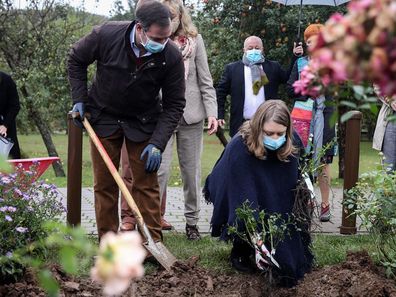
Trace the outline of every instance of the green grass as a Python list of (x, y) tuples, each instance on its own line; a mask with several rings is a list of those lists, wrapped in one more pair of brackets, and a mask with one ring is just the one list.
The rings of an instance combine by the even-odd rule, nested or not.
[[(186, 260), (192, 256), (199, 256), (199, 265), (207, 269), (225, 274), (237, 273), (230, 265), (228, 261), (232, 245), (229, 243), (225, 243), (209, 236), (205, 236), (199, 241), (190, 241), (186, 239), (185, 235), (174, 233), (166, 233), (164, 240), (165, 244), (172, 253), (180, 260)], [(356, 251), (367, 250), (372, 257), (374, 254), (374, 247), (372, 239), (369, 235), (355, 235), (351, 236), (331, 235), (325, 235), (315, 234), (313, 237), (313, 252), (315, 256), (315, 266), (320, 267), (342, 263), (345, 259), (348, 251)], [(153, 270), (153, 265), (147, 265), (148, 273)]]
[[(373, 170), (377, 169), (379, 165), (381, 160), (378, 151), (372, 149), (372, 142), (366, 141), (362, 141), (360, 145), (360, 155), (359, 174), (361, 174)], [(335, 156), (331, 167), (332, 186), (343, 186), (343, 181), (338, 178), (338, 168), (339, 168), (338, 164), (339, 160), (338, 156)]]
[[(205, 134), (204, 139), (204, 145), (202, 159), (202, 184), (210, 172), (223, 150), (223, 148), (216, 136), (209, 136)], [(19, 135), (21, 148), (26, 157), (42, 157), (47, 155), (46, 149), (40, 135)], [(361, 142), (360, 170), (358, 171), (361, 173), (375, 169), (380, 162), (380, 158), (377, 151), (371, 149), (371, 142)], [(87, 136), (83, 137), (83, 172), (82, 185), (85, 187), (92, 187), (93, 182), (92, 173), (92, 165), (90, 157), (89, 140)], [(65, 169), (67, 172), (67, 135), (60, 135), (53, 135), (53, 139)], [(181, 186), (181, 178), (176, 151), (176, 149), (174, 149), (169, 186)], [(60, 187), (66, 187), (67, 180), (64, 178), (55, 177), (53, 170), (49, 169), (43, 176), (49, 183), (53, 183)], [(335, 157), (332, 166), (331, 164), (332, 184), (335, 186), (342, 186), (342, 180), (338, 179), (338, 157)]]
[[(212, 136), (204, 135), (204, 145), (202, 161), (202, 182), (203, 182), (222, 152), (223, 148), (216, 136)], [(45, 146), (40, 135), (35, 134), (33, 135), (20, 135), (18, 136), (21, 148), (25, 157), (28, 158), (48, 156)], [(83, 136), (83, 162), (82, 185), (85, 187), (92, 187), (93, 183), (92, 170), (92, 164), (90, 156), (89, 136)], [(67, 174), (67, 135), (58, 135), (53, 135), (53, 139), (64, 168)], [(172, 163), (172, 170), (169, 182), (170, 186), (181, 186), (181, 178), (176, 151), (175, 148)], [(66, 187), (67, 179), (60, 177), (55, 177), (54, 172), (50, 167), (42, 177), (43, 180), (44, 178), (47, 182), (55, 184), (59, 187)]]
[(375, 247), (374, 246), (372, 237), (369, 235), (352, 235), (348, 236), (336, 235), (329, 235), (315, 234), (313, 237), (313, 251), (315, 256), (316, 266), (321, 267), (328, 265), (332, 265), (345, 261), (347, 251), (354, 251), (367, 250), (371, 256), (374, 256)]

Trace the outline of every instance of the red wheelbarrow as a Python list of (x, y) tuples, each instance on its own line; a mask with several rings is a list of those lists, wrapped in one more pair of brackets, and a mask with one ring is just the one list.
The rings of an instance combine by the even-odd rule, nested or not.
[(15, 167), (21, 164), (22, 168), (27, 171), (30, 170), (32, 166), (34, 166), (36, 172), (35, 179), (39, 178), (48, 168), (54, 161), (58, 161), (61, 159), (58, 157), (44, 157), (40, 158), (20, 159), (18, 159), (6, 160), (10, 163)]

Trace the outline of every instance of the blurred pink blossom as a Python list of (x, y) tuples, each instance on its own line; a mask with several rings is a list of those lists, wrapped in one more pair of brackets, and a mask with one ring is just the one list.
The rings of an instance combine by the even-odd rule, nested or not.
[(296, 92), (314, 97), (319, 91), (323, 93), (330, 88), (349, 80), (357, 84), (365, 82), (376, 83), (379, 87), (382, 95), (392, 96), (396, 94), (396, 0), (353, 0), (348, 6), (348, 13), (344, 16), (335, 13), (326, 23), (318, 38), (318, 44), (314, 50), (306, 71), (294, 85)]
[(103, 284), (103, 293), (106, 295), (120, 295), (128, 288), (132, 279), (142, 277), (144, 274), (143, 262), (146, 255), (146, 251), (142, 245), (142, 239), (138, 232), (134, 231), (116, 234), (112, 232), (106, 233), (101, 239), (98, 256), (95, 262), (95, 266), (91, 270), (91, 277), (93, 280)]

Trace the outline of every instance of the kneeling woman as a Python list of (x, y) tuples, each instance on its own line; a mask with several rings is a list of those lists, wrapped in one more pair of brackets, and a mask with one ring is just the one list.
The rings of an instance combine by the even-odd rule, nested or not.
[[(295, 201), (295, 194), (299, 176), (299, 148), (302, 144), (296, 133), (293, 133), (290, 114), (285, 103), (279, 100), (268, 100), (260, 106), (251, 120), (244, 123), (239, 132), (228, 145), (206, 181), (204, 192), (206, 199), (214, 204), (212, 222), (212, 236), (226, 240), (233, 239), (233, 247), (231, 253), (231, 263), (236, 269), (247, 272), (252, 270), (254, 266), (251, 257), (254, 251), (249, 245), (240, 239), (227, 234), (227, 227), (237, 223), (236, 211), (247, 199), (250, 203), (252, 208), (264, 211), (269, 214), (278, 213), (285, 217), (291, 214)], [(313, 258), (309, 248), (310, 240), (308, 232), (298, 231), (292, 226), (289, 233), (277, 247), (274, 258), (279, 264), (280, 268), (276, 272), (282, 285), (292, 286), (310, 270)]]

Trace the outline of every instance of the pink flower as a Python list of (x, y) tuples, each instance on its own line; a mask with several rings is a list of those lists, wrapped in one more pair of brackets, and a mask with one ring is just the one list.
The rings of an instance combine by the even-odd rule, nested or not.
[(396, 94), (396, 2), (392, 0), (353, 0), (348, 7), (348, 13), (344, 16), (337, 14), (333, 15), (326, 23), (318, 39), (318, 45), (314, 50), (310, 61), (306, 69), (301, 72), (300, 79), (294, 86), (296, 91), (302, 94), (307, 94), (313, 97), (319, 92), (323, 92), (328, 89), (347, 80), (351, 80), (357, 83), (369, 82), (378, 84), (382, 95), (392, 96)]
[(95, 265), (91, 270), (91, 278), (96, 281), (104, 285), (103, 291), (105, 295), (120, 295), (128, 288), (132, 279), (142, 277), (144, 274), (144, 268), (142, 264), (147, 252), (143, 247), (141, 238), (138, 232), (134, 231), (117, 234), (110, 232), (104, 235), (101, 240), (98, 257), (96, 260)]
[(368, 7), (374, 3), (374, 1), (372, 0), (360, 0), (358, 1), (354, 0), (356, 1), (351, 1), (349, 5), (348, 6), (348, 10), (351, 12), (360, 12), (365, 11)]
[(333, 73), (333, 77), (336, 83), (341, 83), (347, 80), (347, 74), (345, 64), (339, 61), (333, 61), (331, 65), (331, 66)]
[(345, 17), (341, 14), (337, 12), (338, 13), (334, 13), (329, 19), (329, 22), (333, 23), (337, 23), (341, 22), (344, 18)]

